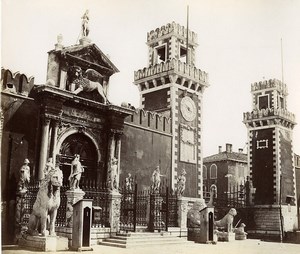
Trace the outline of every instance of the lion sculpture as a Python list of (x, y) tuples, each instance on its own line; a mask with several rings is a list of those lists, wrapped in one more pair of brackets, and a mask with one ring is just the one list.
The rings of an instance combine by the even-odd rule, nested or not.
[(188, 227), (191, 228), (195, 228), (200, 227), (201, 221), (200, 211), (205, 208), (206, 208), (206, 205), (204, 199), (200, 199), (200, 200), (194, 202), (193, 206), (192, 207), (188, 212), (187, 215), (188, 223)]
[(103, 85), (102, 87), (103, 76), (99, 73), (96, 71), (92, 69), (87, 69), (84, 74), (80, 66), (70, 66), (67, 73), (69, 86), (72, 86), (72, 83), (75, 87), (75, 90), (72, 92), (76, 95), (83, 91), (86, 92), (91, 92), (95, 90), (97, 90), (99, 94), (103, 99), (104, 100), (104, 104), (107, 104), (107, 98), (104, 92)]
[(44, 179), (42, 179), (33, 208), (32, 212), (29, 219), (28, 228), (28, 233), (31, 235), (39, 235), (38, 229), (39, 225), (41, 228), (41, 232), (40, 232), (42, 236), (46, 236), (46, 230), (48, 215), (49, 217), (49, 233), (51, 236), (55, 236), (55, 222), (57, 214), (57, 211), (60, 205), (60, 187), (62, 186), (63, 174), (61, 170), (57, 166), (57, 168), (50, 170)]
[(231, 208), (229, 211), (221, 220), (215, 221), (215, 226), (218, 228), (226, 228), (228, 233), (233, 231), (233, 227), (232, 226), (234, 218), (237, 214), (237, 212), (235, 208)]

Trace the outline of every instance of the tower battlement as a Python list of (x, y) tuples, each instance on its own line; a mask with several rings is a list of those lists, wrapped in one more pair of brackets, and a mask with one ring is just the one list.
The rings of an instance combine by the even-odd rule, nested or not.
[(143, 109), (136, 109), (132, 115), (127, 117), (125, 120), (126, 123), (130, 123), (130, 124), (151, 130), (168, 133), (169, 135), (171, 132), (171, 122), (169, 117), (163, 115), (156, 112), (151, 111), (147, 111)]
[(270, 79), (268, 80), (267, 80), (256, 82), (252, 84), (251, 85), (251, 92), (255, 92), (261, 90), (270, 89), (274, 89), (274, 88), (278, 91), (285, 95), (289, 94), (288, 93), (286, 84), (282, 83), (280, 80), (276, 79)]
[(34, 77), (32, 76), (28, 77), (28, 76), (22, 73), (18, 72), (13, 73), (11, 70), (7, 69), (1, 68), (1, 78), (2, 82), (1, 87), (1, 92), (7, 92), (15, 94), (28, 96), (29, 92), (30, 92), (34, 85)]
[[(168, 37), (171, 35), (176, 35), (177, 37), (181, 37), (182, 39), (186, 39), (187, 37), (187, 28), (181, 25), (174, 22), (172, 22), (158, 28), (147, 33), (147, 44), (151, 44), (156, 41), (161, 39), (163, 36)], [(197, 34), (189, 29), (188, 31), (189, 43), (193, 45), (197, 46), (197, 40), (198, 42)]]

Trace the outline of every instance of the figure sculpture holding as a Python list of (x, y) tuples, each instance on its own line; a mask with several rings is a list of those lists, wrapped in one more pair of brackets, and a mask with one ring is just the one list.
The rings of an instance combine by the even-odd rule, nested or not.
[(160, 188), (161, 180), (161, 176), (165, 176), (160, 174), (160, 168), (158, 165), (152, 174), (151, 180), (152, 182), (151, 189), (152, 193), (158, 193)]
[(60, 205), (60, 187), (62, 186), (63, 174), (61, 170), (57, 166), (57, 168), (51, 170), (41, 181), (38, 193), (29, 219), (28, 228), (28, 233), (31, 235), (38, 235), (38, 228), (41, 227), (41, 232), (40, 232), (42, 236), (46, 236), (46, 232), (47, 220), (48, 216), (50, 217), (49, 228), (49, 233), (51, 236), (55, 236), (55, 222), (57, 214), (57, 211)]
[(178, 175), (177, 182), (177, 196), (182, 196), (185, 190), (186, 176), (185, 178), (186, 173), (185, 169), (182, 169), (182, 171), (180, 175), (179, 177)]
[(71, 90), (73, 86), (76, 89), (72, 92), (77, 95), (81, 92), (91, 92), (95, 90), (97, 91), (102, 98), (104, 102), (104, 104), (106, 104), (108, 100), (104, 92), (103, 85), (102, 87), (103, 80), (103, 76), (98, 72), (92, 69), (87, 69), (84, 74), (80, 66), (72, 66), (68, 69), (67, 73), (68, 79), (68, 84), (69, 88), (66, 89)]
[(81, 16), (82, 22), (82, 35), (83, 37), (87, 37), (89, 33), (89, 25), (88, 27), (89, 19), (89, 10), (86, 10), (86, 11), (82, 17)]
[(19, 191), (24, 190), (26, 190), (28, 185), (30, 181), (30, 167), (27, 165), (30, 163), (28, 159), (25, 159), (23, 164), (20, 169), (20, 177), (19, 181), (18, 186)]
[(118, 161), (114, 156), (111, 160), (110, 172), (109, 170), (108, 175), (108, 186), (110, 190), (117, 190), (118, 188), (117, 176), (118, 168)]
[(84, 169), (81, 164), (80, 160), (80, 156), (79, 154), (75, 154), (75, 157), (71, 164), (71, 172), (69, 178), (70, 188), (71, 190), (78, 189), (79, 189), (79, 185), (82, 173), (84, 172)]

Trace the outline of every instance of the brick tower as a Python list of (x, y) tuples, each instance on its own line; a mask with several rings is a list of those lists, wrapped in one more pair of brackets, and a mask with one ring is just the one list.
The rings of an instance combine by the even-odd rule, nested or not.
[(255, 215), (256, 233), (269, 234), (277, 235), (283, 232), (291, 231), (297, 227), (297, 215), (294, 158), (293, 147), (293, 139), (292, 135), (295, 124), (295, 116), (287, 110), (287, 86), (277, 79), (270, 80), (251, 84), (252, 102), (252, 111), (244, 114), (244, 122), (248, 130), (248, 142), (249, 146), (248, 157), (250, 171), (250, 175), (253, 185), (252, 201), (255, 208)]
[(195, 67), (195, 50), (197, 46), (197, 35), (193, 32), (174, 22), (151, 31), (147, 34), (148, 56), (148, 66), (134, 73), (134, 82), (139, 88), (141, 104), (144, 110), (154, 111), (171, 118), (172, 138), (172, 159), (170, 167), (171, 173), (171, 186), (175, 189), (177, 177), (184, 168), (186, 171), (186, 188), (185, 195), (193, 197), (202, 197), (202, 145), (201, 141), (202, 109), (202, 97), (204, 88), (208, 86), (208, 74)]

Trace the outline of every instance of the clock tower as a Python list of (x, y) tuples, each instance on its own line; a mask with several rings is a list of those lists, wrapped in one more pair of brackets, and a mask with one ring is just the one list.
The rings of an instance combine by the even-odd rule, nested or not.
[(141, 105), (144, 110), (150, 111), (154, 111), (171, 119), (172, 133), (172, 159), (170, 167), (171, 175), (170, 183), (172, 188), (176, 189), (177, 178), (184, 168), (186, 172), (186, 183), (185, 196), (196, 197), (203, 197), (202, 192), (202, 140), (201, 136), (202, 124), (202, 97), (204, 90), (208, 85), (208, 74), (205, 72), (195, 67), (195, 50), (197, 46), (197, 34), (174, 22), (151, 31), (147, 34), (148, 56), (148, 66), (134, 73), (134, 83), (139, 87)]
[(255, 208), (255, 224), (258, 226), (257, 231), (262, 230), (267, 234), (275, 236), (283, 232), (292, 231), (297, 227), (297, 213), (294, 158), (293, 145), (293, 129), (295, 125), (295, 115), (287, 110), (287, 86), (277, 79), (267, 80), (251, 84), (252, 102), (252, 111), (244, 114), (244, 121), (248, 130), (248, 142), (249, 146), (248, 153), (248, 160), (250, 171), (250, 177), (253, 185), (252, 202)]

